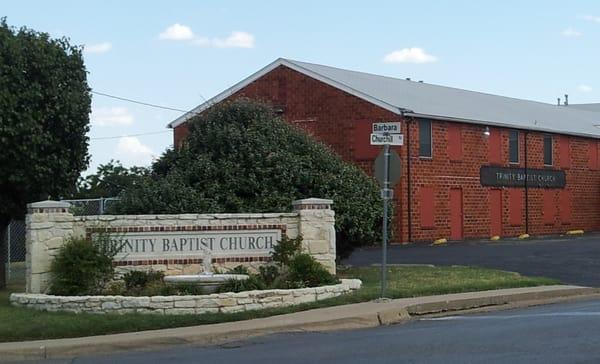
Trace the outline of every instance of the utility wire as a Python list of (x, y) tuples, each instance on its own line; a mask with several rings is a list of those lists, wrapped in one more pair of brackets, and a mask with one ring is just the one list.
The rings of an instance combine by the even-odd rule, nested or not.
[[(149, 103), (127, 98), (91, 90), (91, 93), (106, 97), (137, 104), (145, 106), (163, 109), (167, 110), (174, 111), (182, 112), (186, 114), (196, 114), (191, 110), (185, 110), (166, 106)], [(90, 140), (103, 140), (116, 139), (124, 137), (130, 137), (150, 135), (160, 134), (164, 133), (173, 132), (169, 130), (161, 131), (143, 133), (126, 135), (115, 136), (101, 137), (90, 138)], [(200, 97), (206, 102), (207, 100), (200, 93)]]
[(118, 96), (108, 94), (92, 90), (91, 93), (111, 98), (138, 104), (151, 107), (157, 108), (174, 111), (182, 112), (187, 113), (191, 111), (176, 108), (159, 105), (140, 101), (135, 100)]
[(90, 138), (90, 140), (101, 140), (116, 139), (124, 137), (134, 137), (139, 136), (152, 135), (166, 133), (172, 133), (172, 131), (170, 130), (163, 130), (165, 131), (161, 131), (142, 133), (125, 135), (115, 136), (100, 137)]

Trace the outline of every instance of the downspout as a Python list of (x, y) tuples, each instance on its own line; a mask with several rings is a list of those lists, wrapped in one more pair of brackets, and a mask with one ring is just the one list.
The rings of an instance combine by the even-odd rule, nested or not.
[[(410, 128), (411, 124), (409, 119), (405, 119), (407, 124), (406, 130), (407, 148), (407, 188), (408, 220), (408, 242), (412, 242), (412, 194), (411, 171), (411, 147)], [(401, 110), (401, 114), (404, 120), (404, 112)], [(410, 118), (414, 123), (414, 116)]]
[(529, 219), (528, 196), (528, 132), (529, 131), (525, 130), (524, 141), (524, 154), (525, 162), (524, 166), (525, 174), (525, 212), (526, 216), (525, 221), (525, 233), (529, 235)]

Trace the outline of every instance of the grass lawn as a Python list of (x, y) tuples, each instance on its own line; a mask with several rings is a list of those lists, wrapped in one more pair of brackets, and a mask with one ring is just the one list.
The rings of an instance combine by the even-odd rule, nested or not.
[[(379, 296), (379, 277), (380, 271), (378, 267), (358, 267), (341, 270), (337, 274), (342, 278), (360, 278), (363, 282), (363, 287), (355, 293), (318, 302), (291, 307), (225, 314), (214, 314), (167, 316), (135, 314), (114, 315), (110, 314), (104, 315), (45, 312), (9, 306), (9, 293), (23, 291), (22, 286), (11, 286), (4, 290), (0, 290), (0, 342), (73, 337), (167, 328), (243, 320), (299, 311), (321, 307), (368, 301)], [(534, 277), (524, 277), (516, 273), (472, 267), (392, 267), (388, 271), (388, 284), (387, 297), (397, 298), (507, 288), (559, 284), (556, 280)]]

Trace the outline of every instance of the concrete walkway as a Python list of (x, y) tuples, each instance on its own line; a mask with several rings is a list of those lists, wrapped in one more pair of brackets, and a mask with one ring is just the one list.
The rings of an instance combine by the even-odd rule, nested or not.
[(507, 289), (390, 300), (379, 302), (369, 302), (325, 308), (244, 321), (188, 327), (78, 338), (5, 343), (0, 344), (0, 361), (54, 358), (66, 358), (84, 355), (130, 350), (153, 350), (174, 345), (206, 345), (220, 343), (260, 335), (282, 332), (305, 331), (319, 331), (364, 328), (403, 322), (409, 320), (411, 316), (451, 313), (458, 311), (481, 308), (494, 309), (521, 307), (570, 299), (600, 295), (600, 290), (577, 286), (556, 285), (539, 287)]

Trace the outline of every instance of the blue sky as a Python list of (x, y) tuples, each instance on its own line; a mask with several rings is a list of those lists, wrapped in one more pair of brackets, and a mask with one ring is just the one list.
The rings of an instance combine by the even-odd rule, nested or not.
[[(85, 60), (89, 75), (89, 84), (96, 91), (180, 109), (191, 109), (279, 57), (284, 57), (402, 78), (409, 77), (431, 83), (553, 103), (567, 92), (571, 103), (600, 102), (600, 3), (596, 1), (314, 1), (95, 1), (3, 1), (0, 12), (12, 26), (25, 26), (57, 36), (67, 36), (72, 42), (86, 47)], [(119, 159), (126, 165), (146, 165), (172, 144), (172, 134), (164, 127), (181, 113), (147, 107), (94, 95), (91, 133), (92, 170), (111, 159)], [(156, 132), (150, 135), (126, 136)]]

